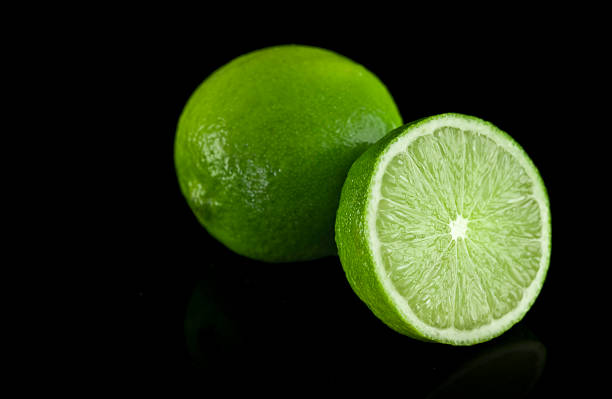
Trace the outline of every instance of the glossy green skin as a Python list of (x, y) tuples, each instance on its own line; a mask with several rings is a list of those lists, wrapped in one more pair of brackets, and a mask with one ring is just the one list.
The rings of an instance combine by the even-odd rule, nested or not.
[(334, 238), (334, 221), (343, 182), (352, 163), (367, 147), (403, 122), (390, 94), (378, 78), (362, 66), (333, 52), (313, 47), (289, 45), (267, 48), (238, 57), (209, 76), (191, 96), (179, 120), (175, 144), (175, 165), (181, 189), (195, 215), (208, 232), (235, 252), (251, 258), (271, 262), (284, 262), (309, 260), (337, 253)]
[(371, 182), (382, 152), (403, 133), (411, 125), (421, 121), (417, 120), (396, 129), (391, 132), (365, 152), (356, 160), (350, 169), (341, 193), (341, 199), (337, 213), (336, 226), (336, 241), (340, 258), (348, 281), (354, 291), (376, 316), (393, 329), (405, 335), (424, 341), (429, 341), (404, 321), (395, 306), (391, 301), (376, 274), (373, 266), (375, 258), (371, 250), (368, 239), (366, 214), (371, 187)]

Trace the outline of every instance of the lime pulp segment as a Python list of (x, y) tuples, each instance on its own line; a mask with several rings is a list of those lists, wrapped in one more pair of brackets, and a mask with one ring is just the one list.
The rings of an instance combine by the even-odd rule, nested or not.
[(548, 201), (545, 189), (536, 168), (523, 151), (510, 137), (492, 125), (478, 119), (454, 114), (448, 114), (417, 124), (408, 134), (399, 136), (383, 153), (376, 169), (369, 201), (368, 217), (371, 250), (374, 255), (377, 275), (386, 291), (404, 319), (426, 337), (434, 340), (456, 343), (478, 341), (497, 335), (522, 318), (539, 292), (548, 266), (550, 250), (550, 222)]

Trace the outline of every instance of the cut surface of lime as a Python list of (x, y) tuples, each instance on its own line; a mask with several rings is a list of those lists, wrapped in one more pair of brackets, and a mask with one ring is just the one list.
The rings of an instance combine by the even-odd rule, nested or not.
[(485, 341), (501, 334), (523, 317), (540, 292), (549, 264), (551, 236), (549, 203), (545, 187), (535, 166), (520, 146), (508, 135), (491, 124), (480, 119), (458, 114), (444, 114), (420, 120), (397, 129), (366, 152), (353, 165), (343, 188), (336, 226), (336, 238), (342, 263), (352, 287), (380, 319), (398, 331), (416, 338), (458, 345), (467, 345)]

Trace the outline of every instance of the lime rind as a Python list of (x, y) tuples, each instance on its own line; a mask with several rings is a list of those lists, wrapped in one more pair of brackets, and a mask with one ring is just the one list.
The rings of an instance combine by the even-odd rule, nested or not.
[(294, 45), (280, 45), (258, 50), (234, 59), (211, 74), (190, 96), (180, 116), (175, 137), (174, 158), (176, 173), (181, 192), (196, 218), (209, 234), (235, 253), (257, 260), (276, 263), (306, 261), (337, 254), (334, 239), (334, 223), (340, 192), (349, 168), (361, 153), (392, 129), (403, 123), (392, 96), (381, 80), (365, 67), (335, 52), (310, 46)]
[[(352, 200), (342, 201), (338, 214), (336, 231), (340, 257), (352, 287), (377, 316), (395, 330), (418, 339), (458, 345), (468, 345), (489, 340), (501, 334), (521, 319), (532, 305), (540, 291), (547, 272), (550, 256), (551, 232), (549, 202), (545, 187), (536, 167), (523, 150), (511, 137), (490, 123), (477, 118), (459, 114), (444, 114), (420, 120), (395, 130), (369, 150), (353, 165), (343, 189), (343, 199), (351, 195)], [(541, 237), (541, 256), (538, 271), (513, 310), (486, 324), (472, 329), (458, 329), (454, 327), (436, 328), (420, 319), (394, 285), (383, 265), (379, 239), (376, 232), (377, 209), (381, 198), (381, 181), (390, 161), (398, 154), (406, 151), (409, 145), (419, 138), (429, 134), (444, 126), (451, 126), (481, 134), (492, 140), (515, 159), (527, 174), (533, 185), (533, 195), (539, 207), (542, 224)], [(362, 232), (358, 239), (347, 245), (343, 229), (348, 229), (355, 239), (357, 230)]]

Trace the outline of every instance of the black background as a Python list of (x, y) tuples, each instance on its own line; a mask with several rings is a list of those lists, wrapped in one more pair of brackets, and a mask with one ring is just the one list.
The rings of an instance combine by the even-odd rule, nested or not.
[[(569, 117), (575, 112), (589, 78), (584, 67), (584, 39), (562, 24), (541, 27), (537, 17), (501, 25), (494, 18), (464, 25), (456, 21), (442, 29), (437, 22), (412, 28), (411, 24), (368, 24), (351, 20), (340, 26), (312, 21), (304, 26), (245, 23), (222, 17), (216, 23), (192, 21), (157, 27), (154, 22), (107, 42), (103, 37), (96, 40), (103, 53), (91, 59), (102, 66), (100, 89), (111, 94), (98, 115), (113, 115), (111, 128), (103, 138), (112, 149), (107, 162), (114, 166), (105, 172), (110, 190), (104, 194), (113, 211), (114, 235), (103, 258), (108, 260), (115, 275), (111, 290), (121, 298), (108, 327), (121, 346), (108, 370), (139, 390), (168, 388), (206, 393), (218, 387), (228, 390), (245, 389), (270, 392), (289, 386), (287, 393), (309, 390), (315, 392), (397, 388), (414, 397), (426, 396), (469, 362), (521, 342), (535, 343), (547, 353), (543, 372), (528, 395), (532, 397), (558, 390), (581, 392), (596, 387), (602, 366), (604, 345), (599, 342), (605, 314), (593, 309), (603, 295), (592, 273), (594, 264), (585, 254), (586, 232), (575, 212), (577, 191), (590, 184), (571, 163), (585, 148), (572, 140), (584, 125)], [(498, 339), (468, 349), (421, 343), (395, 333), (376, 318), (351, 290), (336, 257), (294, 264), (265, 264), (238, 256), (213, 239), (195, 219), (179, 191), (173, 165), (173, 141), (178, 116), (191, 93), (212, 72), (238, 55), (267, 46), (292, 43), (326, 47), (366, 66), (384, 82), (395, 99), (405, 122), (444, 112), (457, 112), (479, 116), (511, 134), (523, 147), (539, 169), (550, 195), (553, 231), (551, 265), (543, 290), (524, 320)], [(490, 374), (479, 374), (465, 384), (476, 391), (502, 387), (508, 398), (515, 392), (495, 378), (500, 378), (516, 388), (530, 358), (515, 352), (517, 359), (486, 367)]]

